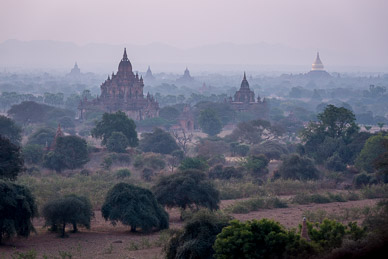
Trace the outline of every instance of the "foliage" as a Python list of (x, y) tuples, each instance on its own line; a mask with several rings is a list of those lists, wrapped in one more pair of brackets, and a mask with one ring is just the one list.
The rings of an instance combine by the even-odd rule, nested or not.
[(179, 110), (171, 106), (167, 106), (162, 108), (161, 108), (159, 112), (159, 116), (164, 119), (168, 121), (174, 122), (173, 121), (177, 120), (180, 114)]
[(199, 258), (208, 259), (213, 258), (214, 251), (212, 247), (216, 239), (217, 234), (221, 232), (223, 228), (227, 226), (230, 219), (229, 217), (221, 214), (217, 214), (206, 210), (200, 210), (187, 222), (182, 230), (175, 233), (169, 241), (165, 248), (166, 256), (167, 259), (184, 258)]
[(345, 164), (337, 153), (333, 153), (335, 154), (329, 158), (326, 162), (326, 168), (330, 170), (338, 172), (341, 171), (345, 171), (346, 169), (346, 164)]
[(237, 156), (242, 156), (242, 157), (246, 156), (250, 149), (248, 145), (241, 144), (237, 142), (233, 142), (231, 143), (230, 144), (230, 149), (232, 156), (239, 155)]
[(74, 128), (75, 126), (74, 120), (70, 117), (69, 116), (65, 116), (60, 118), (59, 117), (58, 122), (61, 126), (62, 127), (66, 129), (70, 128)]
[(121, 179), (123, 178), (130, 177), (131, 175), (131, 173), (129, 169), (123, 168), (124, 169), (120, 169), (115, 172), (117, 178)]
[(151, 181), (153, 174), (154, 176), (154, 172), (153, 170), (148, 168), (144, 168), (142, 171), (142, 175), (141, 175), (144, 180), (147, 181)]
[(44, 166), (50, 169), (53, 169), (59, 172), (64, 169), (71, 169), (71, 170), (82, 167), (86, 163), (89, 161), (86, 141), (80, 137), (74, 136), (66, 136), (57, 138), (55, 147), (54, 151), (48, 153), (44, 158)]
[(227, 144), (223, 141), (219, 139), (214, 139), (216, 140), (210, 139), (203, 139), (196, 145), (198, 157), (199, 156), (208, 159), (215, 156), (222, 155), (226, 153), (228, 148)]
[(168, 176), (162, 176), (153, 188), (153, 191), (158, 201), (163, 205), (169, 207), (178, 207), (184, 210), (187, 208), (193, 209), (194, 208), (199, 209), (199, 207), (204, 207), (212, 210), (216, 210), (220, 207), (218, 205), (220, 201), (219, 196), (219, 192), (216, 190), (211, 182), (207, 180), (205, 173), (193, 169), (173, 174)]
[(385, 152), (380, 155), (374, 162), (374, 167), (376, 171), (380, 174), (382, 174), (386, 179), (388, 176), (388, 140), (384, 140), (383, 143), (383, 144), (385, 148)]
[(131, 226), (131, 231), (135, 231), (138, 226), (144, 231), (148, 231), (155, 227), (158, 229), (165, 229), (169, 227), (168, 215), (158, 203), (151, 191), (140, 187), (124, 183), (118, 183), (108, 193), (101, 209), (103, 218), (106, 220), (110, 220), (114, 226), (119, 220), (122, 224)]
[(182, 171), (188, 170), (190, 169), (194, 169), (202, 171), (206, 171), (208, 168), (209, 167), (207, 163), (203, 158), (197, 157), (187, 157), (182, 160), (180, 165), (179, 168)]
[(232, 220), (229, 226), (225, 227), (218, 236), (213, 247), (215, 251), (215, 258), (221, 259), (246, 258), (288, 258), (294, 256), (298, 258), (303, 258), (314, 252), (313, 246), (292, 231), (288, 231), (280, 224), (271, 220), (265, 219), (258, 220), (260, 221), (255, 220), (243, 222)]
[(214, 110), (210, 108), (206, 108), (200, 112), (199, 119), (198, 117), (199, 124), (203, 131), (204, 132), (210, 136), (214, 136), (221, 132), (222, 128), (222, 123), (218, 115)]
[(148, 167), (155, 170), (161, 170), (165, 168), (166, 164), (162, 156), (163, 155), (151, 153), (146, 153), (148, 154), (140, 155), (139, 155), (135, 157), (134, 166), (137, 170), (138, 169), (145, 167)]
[(15, 180), (18, 174), (24, 170), (24, 161), (21, 154), (20, 148), (12, 143), (9, 139), (4, 137), (0, 135), (0, 179), (6, 179)]
[(267, 167), (269, 163), (269, 161), (267, 157), (263, 155), (258, 155), (256, 156), (249, 156), (244, 164), (243, 163), (244, 168), (245, 168), (255, 176), (262, 176), (268, 173), (268, 171)]
[(159, 128), (155, 128), (152, 133), (143, 133), (141, 138), (139, 147), (142, 151), (147, 152), (152, 152), (164, 154), (170, 154), (176, 150), (180, 150), (175, 140), (171, 135), (170, 133), (166, 132)]
[(18, 145), (20, 144), (21, 138), (21, 134), (22, 130), (13, 120), (2, 115), (0, 115), (0, 135), (4, 137), (9, 139), (13, 144)]
[(128, 143), (132, 148), (138, 145), (138, 141), (136, 129), (136, 126), (133, 120), (127, 117), (127, 115), (123, 112), (119, 111), (111, 114), (109, 113), (104, 113), (101, 120), (97, 122), (96, 126), (92, 129), (91, 133), (93, 137), (98, 138), (102, 138), (101, 144), (106, 145), (108, 140), (114, 132), (121, 132), (127, 137)]
[(108, 150), (108, 151), (113, 152), (121, 153), (125, 153), (128, 145), (128, 140), (124, 134), (120, 132), (113, 132), (109, 138), (108, 137), (106, 145)]
[(223, 167), (223, 165), (221, 164), (219, 164), (210, 169), (208, 174), (210, 179), (225, 179), (238, 178), (242, 178), (243, 176), (241, 172), (241, 169), (237, 169), (234, 167)]
[(65, 237), (65, 230), (66, 224), (72, 224), (73, 228), (73, 232), (77, 232), (80, 224), (90, 230), (90, 222), (93, 215), (92, 207), (90, 201), (86, 197), (82, 196), (78, 196), (73, 194), (57, 199), (51, 201), (45, 204), (42, 211), (42, 214), (45, 220), (45, 226), (50, 226), (52, 231), (60, 231), (61, 237)]
[(253, 121), (243, 122), (239, 123), (237, 126), (230, 135), (227, 136), (227, 140), (228, 139), (235, 142), (241, 142), (249, 144), (257, 144), (261, 142), (265, 130), (270, 131), (271, 127), (271, 126), (270, 122), (263, 120), (251, 120)]
[(28, 144), (23, 147), (22, 154), (25, 162), (29, 164), (34, 164), (36, 165), (41, 163), (43, 158), (43, 150), (41, 146), (36, 144)]
[(370, 137), (366, 142), (363, 148), (359, 154), (355, 162), (356, 167), (360, 170), (364, 170), (369, 173), (373, 173), (374, 169), (374, 163), (385, 151), (386, 153), (386, 149), (383, 145), (384, 141), (388, 141), (388, 136), (384, 136), (380, 134), (378, 134), (378, 135)]
[(266, 141), (258, 145), (253, 146), (250, 151), (251, 156), (252, 155), (257, 155), (261, 154), (265, 155), (268, 159), (272, 160), (273, 159), (280, 159), (282, 155), (289, 153), (288, 152), (286, 146), (279, 143), (275, 141)]
[(17, 236), (28, 237), (31, 231), (35, 231), (32, 223), (32, 219), (37, 216), (37, 209), (34, 198), (29, 189), (21, 185), (16, 184), (0, 180), (0, 244), (3, 239), (11, 237), (17, 235)]
[(40, 128), (31, 135), (28, 140), (28, 144), (36, 144), (42, 146), (49, 146), (52, 142), (54, 140), (55, 134), (55, 130), (52, 128)]
[(288, 206), (286, 202), (276, 197), (269, 197), (267, 198), (255, 198), (247, 200), (239, 201), (228, 207), (226, 209), (227, 212), (236, 213), (242, 214), (251, 212), (252, 211), (256, 211), (260, 209), (264, 209), (283, 208), (287, 208)]
[(365, 173), (361, 173), (354, 176), (353, 182), (356, 187), (361, 187), (365, 185), (369, 185), (371, 181), (372, 177), (369, 175)]
[(284, 158), (283, 161), (278, 170), (280, 176), (285, 179), (307, 180), (314, 179), (319, 179), (319, 171), (316, 169), (312, 160), (308, 158), (300, 156), (296, 154), (291, 154)]

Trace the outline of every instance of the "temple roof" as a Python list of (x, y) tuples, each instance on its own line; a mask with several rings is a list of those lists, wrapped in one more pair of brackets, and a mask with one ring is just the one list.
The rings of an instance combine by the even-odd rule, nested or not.
[(324, 70), (324, 66), (321, 60), (320, 61), (319, 52), (317, 52), (317, 55), (315, 61), (312, 65), (312, 69), (310, 70), (315, 71), (322, 71)]
[(249, 84), (246, 78), (246, 74), (244, 71), (244, 74), (243, 79), (241, 83), (241, 87), (239, 88), (248, 88), (249, 90)]
[(131, 63), (128, 58), (127, 55), (126, 48), (124, 48), (124, 52), (123, 57), (119, 65), (118, 72), (119, 73), (132, 73), (132, 67)]

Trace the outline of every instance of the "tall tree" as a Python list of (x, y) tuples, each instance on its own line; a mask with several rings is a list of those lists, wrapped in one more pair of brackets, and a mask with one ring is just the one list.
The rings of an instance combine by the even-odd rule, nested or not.
[(179, 146), (177, 144), (175, 140), (170, 133), (166, 132), (159, 128), (155, 128), (152, 133), (143, 133), (141, 138), (139, 148), (145, 152), (152, 152), (164, 154), (171, 154), (174, 150), (179, 150)]
[(113, 132), (120, 132), (124, 134), (127, 138), (130, 146), (134, 147), (138, 145), (138, 139), (136, 130), (136, 126), (133, 120), (129, 118), (124, 112), (120, 111), (112, 114), (108, 113), (104, 113), (101, 121), (98, 121), (95, 127), (91, 132), (92, 136), (96, 138), (102, 138), (102, 144), (105, 145), (107, 144), (107, 141)]
[(162, 207), (158, 203), (151, 191), (140, 187), (124, 183), (118, 183), (108, 193), (101, 209), (103, 218), (106, 220), (110, 220), (113, 225), (120, 221), (122, 224), (131, 226), (131, 231), (135, 232), (139, 226), (144, 231), (148, 231), (153, 228), (164, 229), (168, 228), (169, 224), (168, 219), (168, 215)]
[(213, 110), (209, 108), (208, 108), (201, 111), (199, 117), (199, 124), (204, 132), (210, 136), (214, 136), (221, 132), (222, 128), (222, 124), (220, 119), (216, 112)]
[(7, 238), (18, 235), (16, 236), (28, 237), (31, 231), (35, 231), (32, 223), (32, 219), (38, 215), (37, 207), (34, 198), (31, 193), (26, 187), (12, 183), (1, 180), (0, 181), (0, 245), (3, 238)]
[(17, 146), (10, 142), (9, 138), (5, 138), (0, 135), (0, 179), (6, 179), (15, 180), (17, 176), (24, 168), (24, 161), (21, 154), (20, 147)]
[(21, 140), (21, 133), (22, 131), (20, 127), (11, 119), (4, 116), (0, 115), (0, 135), (9, 139), (10, 139), (11, 142), (16, 145), (19, 145)]

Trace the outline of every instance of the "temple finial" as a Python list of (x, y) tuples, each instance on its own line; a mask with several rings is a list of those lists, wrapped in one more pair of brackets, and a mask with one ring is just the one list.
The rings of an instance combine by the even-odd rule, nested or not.
[(126, 48), (124, 48), (123, 60), (127, 60), (128, 59), (127, 55)]
[(246, 74), (244, 70), (244, 75), (243, 80), (246, 80)]

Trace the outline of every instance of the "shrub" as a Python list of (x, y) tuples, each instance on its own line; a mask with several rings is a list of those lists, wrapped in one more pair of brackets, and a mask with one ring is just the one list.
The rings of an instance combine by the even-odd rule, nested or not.
[(29, 144), (25, 146), (24, 146), (22, 151), (23, 157), (25, 162), (29, 164), (39, 164), (42, 162), (43, 156), (43, 150), (41, 146), (36, 144)]
[(372, 178), (371, 176), (365, 173), (362, 173), (355, 175), (353, 181), (355, 186), (357, 187), (361, 187), (369, 184)]
[(267, 168), (269, 161), (264, 155), (260, 155), (256, 156), (249, 156), (247, 160), (244, 164), (243, 166), (250, 172), (255, 176), (263, 176), (263, 175), (268, 173), (268, 169)]
[(169, 224), (168, 219), (168, 215), (158, 203), (151, 191), (140, 187), (124, 183), (118, 183), (108, 193), (101, 209), (103, 218), (106, 220), (110, 220), (114, 226), (119, 220), (122, 224), (131, 226), (131, 231), (135, 232), (138, 226), (144, 231), (148, 231), (155, 227), (158, 229), (167, 229)]
[(283, 161), (278, 170), (278, 172), (282, 178), (287, 179), (307, 180), (312, 179), (319, 179), (319, 171), (316, 169), (312, 160), (308, 158), (300, 156), (296, 154), (291, 154), (283, 159)]
[(239, 170), (234, 167), (223, 167), (223, 166), (219, 164), (209, 170), (209, 178), (214, 179), (222, 179), (241, 178), (243, 176), (240, 170)]
[(119, 132), (113, 132), (109, 138), (108, 137), (106, 145), (108, 150), (108, 151), (113, 152), (121, 153), (125, 153), (128, 145), (128, 140), (126, 136), (123, 133)]
[(226, 211), (233, 213), (237, 213), (241, 214), (248, 213), (252, 211), (256, 211), (260, 209), (264, 209), (283, 208), (287, 208), (288, 206), (286, 202), (276, 197), (271, 197), (269, 198), (255, 198), (238, 202), (227, 208), (226, 207)]
[(262, 219), (258, 221), (256, 220), (241, 222), (232, 219), (229, 226), (225, 227), (220, 234), (218, 234), (214, 244), (215, 256), (213, 257), (220, 259), (227, 259), (241, 258), (242, 254), (246, 258), (291, 258), (289, 257), (301, 258), (308, 257), (308, 255), (314, 253), (313, 247), (298, 235), (291, 231), (286, 230), (283, 226), (276, 222), (266, 219)]
[(90, 222), (93, 215), (92, 207), (90, 201), (86, 197), (74, 195), (69, 195), (69, 196), (51, 201), (45, 204), (42, 211), (43, 216), (45, 220), (45, 226), (50, 226), (52, 231), (56, 231), (59, 230), (61, 234), (61, 237), (65, 237), (65, 230), (66, 224), (72, 224), (73, 228), (73, 232), (78, 232), (78, 225), (82, 225), (88, 229), (90, 228)]
[(201, 210), (195, 214), (185, 225), (182, 231), (176, 232), (169, 241), (165, 248), (166, 256), (167, 259), (184, 258), (213, 258), (214, 251), (212, 247), (216, 238), (217, 234), (219, 234), (223, 228), (227, 226), (230, 219), (228, 216), (213, 213), (206, 210)]
[(142, 178), (146, 181), (151, 181), (153, 174), (154, 176), (154, 172), (153, 170), (148, 168), (144, 168), (142, 171)]
[(132, 176), (131, 175), (131, 173), (129, 169), (123, 168), (125, 169), (120, 169), (115, 172), (117, 173), (115, 173), (117, 178), (120, 179), (128, 177)]
[(180, 170), (182, 171), (192, 169), (194, 169), (202, 171), (206, 171), (208, 168), (209, 167), (207, 163), (204, 159), (197, 157), (193, 158), (189, 157), (187, 157), (183, 159), (179, 167)]
[(142, 136), (139, 147), (142, 151), (147, 152), (151, 152), (165, 154), (171, 154), (174, 150), (179, 150), (179, 146), (177, 144), (175, 140), (170, 133), (166, 132), (159, 128), (155, 128), (153, 132), (151, 133), (143, 133)]
[(21, 154), (20, 148), (11, 142), (9, 139), (5, 138), (0, 135), (0, 179), (6, 179), (15, 180), (18, 174), (24, 170), (24, 161)]
[(32, 223), (32, 219), (37, 216), (37, 209), (34, 198), (31, 193), (26, 187), (12, 183), (1, 180), (0, 181), (0, 245), (4, 238), (8, 238), (13, 236), (17, 236), (28, 237), (31, 231), (35, 231)]
[(346, 169), (346, 165), (342, 160), (338, 154), (335, 154), (329, 158), (326, 162), (326, 167), (330, 170), (337, 171), (337, 172), (341, 171), (345, 171)]

